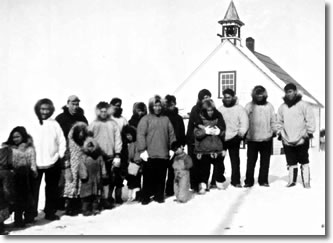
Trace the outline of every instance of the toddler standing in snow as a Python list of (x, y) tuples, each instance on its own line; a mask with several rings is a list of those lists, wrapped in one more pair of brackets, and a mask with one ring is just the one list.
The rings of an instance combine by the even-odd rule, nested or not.
[(101, 197), (103, 186), (103, 181), (107, 176), (104, 162), (102, 157), (101, 152), (93, 138), (89, 137), (85, 141), (83, 147), (83, 151), (85, 154), (84, 158), (80, 164), (79, 171), (79, 175), (82, 183), (81, 184), (80, 195), (82, 203), (82, 214), (85, 216), (95, 215), (99, 213), (99, 202)]
[(184, 146), (180, 146), (175, 152), (175, 155), (174, 160), (172, 166), (174, 170), (175, 175), (174, 182), (174, 190), (177, 202), (187, 202), (190, 198), (191, 197), (190, 190), (190, 172), (189, 170), (192, 166), (193, 165), (191, 157), (184, 152), (183, 147)]
[(141, 168), (141, 159), (139, 154), (137, 150), (136, 137), (136, 129), (129, 125), (125, 125), (122, 132), (123, 138), (123, 150), (127, 152), (125, 154), (128, 164), (128, 173), (126, 177), (128, 189), (128, 201), (139, 200), (139, 196), (141, 188), (141, 179), (142, 175)]

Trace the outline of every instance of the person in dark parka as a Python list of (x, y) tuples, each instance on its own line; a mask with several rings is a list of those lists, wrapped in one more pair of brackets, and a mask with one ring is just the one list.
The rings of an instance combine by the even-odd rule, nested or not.
[[(68, 135), (71, 129), (76, 122), (82, 122), (88, 125), (88, 121), (84, 115), (84, 110), (80, 106), (80, 100), (77, 95), (72, 95), (68, 97), (66, 106), (62, 106), (63, 112), (58, 115), (55, 119), (59, 124), (63, 132), (67, 142), (67, 146), (68, 148)], [(67, 202), (65, 203), (66, 200), (63, 196), (65, 184), (65, 177), (70, 177), (68, 176), (69, 172), (68, 169), (69, 167), (65, 165), (69, 160), (69, 152), (67, 148), (62, 166), (61, 176), (59, 182), (59, 189), (60, 197), (58, 205), (58, 209), (62, 210), (65, 209)]]
[(199, 184), (198, 171), (198, 162), (195, 155), (194, 154), (194, 146), (195, 140), (194, 135), (195, 121), (199, 120), (199, 115), (201, 111), (202, 106), (202, 102), (211, 98), (211, 93), (210, 91), (206, 89), (202, 89), (198, 94), (198, 100), (195, 106), (192, 107), (190, 114), (187, 130), (186, 136), (186, 140), (188, 148), (188, 155), (191, 156), (193, 162), (193, 166), (190, 170), (191, 189), (195, 191), (198, 191)]
[(141, 102), (135, 102), (133, 106), (133, 114), (128, 123), (132, 126), (136, 128), (137, 128), (138, 125), (141, 118), (147, 114), (147, 107), (145, 103)]

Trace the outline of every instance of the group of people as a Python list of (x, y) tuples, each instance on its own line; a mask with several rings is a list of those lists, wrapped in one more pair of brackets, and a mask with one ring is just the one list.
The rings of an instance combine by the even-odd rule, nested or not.
[[(144, 102), (138, 102), (133, 105), (133, 114), (129, 122), (122, 116), (122, 100), (114, 97), (110, 103), (102, 101), (96, 105), (96, 119), (89, 124), (79, 103), (80, 99), (74, 95), (69, 97), (63, 111), (55, 119), (51, 118), (55, 110), (53, 102), (47, 98), (39, 100), (34, 107), (38, 120), (34, 126), (27, 129), (22, 126), (15, 127), (0, 149), (0, 233), (5, 233), (4, 222), (14, 211), (14, 223), (18, 228), (34, 222), (38, 212), (39, 191), (43, 174), (45, 178), (45, 220), (58, 220), (57, 210), (65, 210), (65, 214), (73, 216), (81, 213), (85, 216), (95, 215), (104, 209), (112, 209), (117, 204), (123, 204), (122, 188), (126, 179), (128, 190), (128, 201), (136, 200), (147, 206), (152, 200), (162, 204), (166, 197), (175, 195), (178, 202), (187, 202), (193, 193), (204, 194), (211, 188), (226, 189), (226, 182), (224, 161), (227, 151), (231, 162), (231, 185), (237, 188), (253, 186), (255, 182), (254, 175), (257, 158), (260, 153), (260, 165), (258, 185), (269, 187), (269, 170), (273, 136), (282, 141), (289, 171), (289, 180), (287, 187), (296, 185), (298, 162), (301, 166), (302, 178), (304, 188), (310, 188), (310, 177), (308, 151), (309, 143), (315, 130), (315, 119), (309, 104), (303, 101), (294, 84), (290, 83), (284, 87), (285, 95), (276, 115), (272, 104), (267, 101), (267, 90), (259, 84), (252, 89), (252, 100), (244, 108), (239, 104), (234, 91), (228, 88), (223, 91), (222, 107), (216, 108), (209, 90), (203, 89), (198, 94), (198, 101), (191, 111), (186, 134), (183, 118), (179, 115), (175, 96), (169, 95), (163, 98), (157, 94), (149, 100), (148, 109)], [(247, 142), (247, 167), (244, 185), (241, 181), (239, 151), (242, 139)], [(183, 151), (187, 145), (187, 154)]]

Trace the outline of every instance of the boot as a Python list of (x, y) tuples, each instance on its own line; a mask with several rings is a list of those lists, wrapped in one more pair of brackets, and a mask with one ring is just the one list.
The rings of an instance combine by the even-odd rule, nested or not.
[(134, 200), (133, 193), (133, 189), (128, 189), (128, 202), (132, 202)]
[(110, 203), (108, 199), (104, 198), (102, 198), (101, 201), (101, 207), (106, 210), (109, 209), (111, 209), (115, 207)]
[(4, 223), (0, 223), (0, 235), (8, 235), (9, 233), (6, 229), (5, 231), (5, 227)]
[(92, 203), (92, 211), (93, 215), (95, 215), (100, 214), (99, 203), (100, 202), (96, 199), (94, 199)]
[(199, 186), (199, 194), (205, 194), (206, 192), (207, 187), (206, 183), (200, 183)]
[(16, 212), (15, 210), (14, 217), (14, 223), (15, 227), (16, 227), (20, 228), (25, 227), (25, 222), (23, 221), (22, 212), (21, 210), (17, 210)]
[(298, 169), (297, 165), (292, 165), (294, 166), (289, 166), (288, 171), (289, 169), (289, 181), (286, 187), (292, 187), (296, 185), (297, 177), (298, 173)]
[(135, 201), (140, 201), (141, 199), (141, 193), (140, 188), (134, 188), (133, 190), (133, 194), (132, 194)]
[(224, 184), (223, 182), (216, 182), (216, 185), (217, 189), (222, 190), (224, 190), (225, 189)]
[(301, 175), (304, 188), (310, 188), (310, 171), (309, 164), (303, 164), (305, 165), (301, 165)]
[(117, 204), (121, 204), (123, 203), (122, 196), (122, 188), (116, 188), (115, 191), (115, 200)]

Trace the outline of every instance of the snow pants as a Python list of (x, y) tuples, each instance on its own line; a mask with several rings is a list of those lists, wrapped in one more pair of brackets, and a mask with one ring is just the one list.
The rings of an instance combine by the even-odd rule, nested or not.
[(258, 158), (258, 154), (260, 153), (260, 167), (259, 171), (258, 182), (260, 185), (268, 183), (268, 177), (270, 164), (270, 160), (272, 147), (272, 140), (268, 140), (270, 141), (256, 142), (252, 141), (248, 141), (247, 156), (247, 166), (245, 184), (252, 186), (254, 183), (254, 175), (256, 163)]
[(34, 216), (36, 217), (38, 215), (38, 211), (39, 191), (43, 174), (45, 174), (45, 203), (44, 210), (45, 214), (50, 215), (52, 215), (56, 213), (58, 204), (59, 196), (59, 189), (58, 185), (60, 177), (61, 170), (59, 162), (56, 162), (52, 167), (45, 169), (38, 169), (38, 176), (34, 182), (33, 189), (32, 188), (34, 200)]
[(154, 196), (154, 200), (159, 201), (163, 201), (164, 199), (164, 195), (166, 180), (166, 174), (169, 161), (168, 159), (158, 159), (148, 158), (148, 162), (144, 163), (143, 170), (143, 177), (142, 200), (145, 201), (149, 201), (151, 196)]
[(241, 139), (237, 136), (235, 136), (235, 137), (229, 140), (224, 142), (224, 149), (227, 150), (228, 150), (230, 158), (231, 164), (231, 173), (232, 171), (231, 178), (231, 184), (234, 185), (240, 184), (240, 161), (239, 152)]

